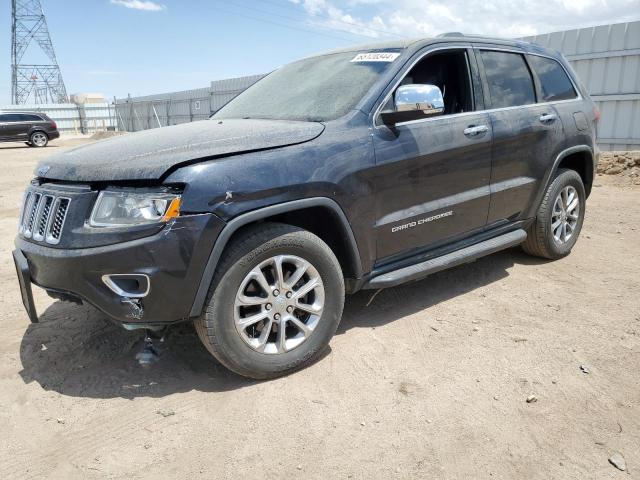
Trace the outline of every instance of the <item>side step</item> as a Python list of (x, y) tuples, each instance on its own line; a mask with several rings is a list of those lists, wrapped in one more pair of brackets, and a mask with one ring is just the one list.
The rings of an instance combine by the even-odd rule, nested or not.
[(459, 250), (426, 261), (377, 276), (371, 279), (364, 285), (363, 289), (377, 289), (395, 286), (407, 282), (421, 279), (429, 275), (452, 267), (471, 262), (477, 259), (495, 252), (521, 244), (527, 237), (525, 230), (519, 229)]

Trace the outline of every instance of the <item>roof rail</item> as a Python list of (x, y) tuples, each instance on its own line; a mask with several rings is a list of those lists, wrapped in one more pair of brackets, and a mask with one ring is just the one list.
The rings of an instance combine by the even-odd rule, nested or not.
[(466, 36), (462, 33), (460, 32), (447, 32), (445, 33), (444, 33), (437, 35), (437, 38), (454, 37), (462, 37)]

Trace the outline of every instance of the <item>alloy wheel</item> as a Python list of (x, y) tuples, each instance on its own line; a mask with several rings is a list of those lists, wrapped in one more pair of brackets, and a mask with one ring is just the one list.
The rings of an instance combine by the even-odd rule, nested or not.
[(234, 306), (234, 319), (237, 332), (246, 344), (258, 352), (268, 354), (280, 354), (293, 350), (309, 338), (321, 319), (325, 298), (325, 292), (320, 275), (313, 265), (301, 257), (290, 255), (278, 255), (263, 261), (249, 272), (242, 281), (236, 295)]
[(45, 146), (47, 142), (47, 138), (45, 134), (41, 133), (35, 133), (32, 137), (32, 143), (39, 147)]
[(580, 210), (580, 206), (579, 195), (577, 191), (574, 187), (569, 185), (563, 188), (558, 195), (555, 201), (551, 217), (551, 226), (554, 238), (557, 242), (562, 244), (568, 242), (572, 237), (579, 220)]

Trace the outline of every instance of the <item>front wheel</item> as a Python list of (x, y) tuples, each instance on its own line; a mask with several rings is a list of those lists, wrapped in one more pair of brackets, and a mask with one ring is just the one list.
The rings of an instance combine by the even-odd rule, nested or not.
[(274, 223), (264, 223), (249, 228), (240, 234), (225, 251), (211, 286), (205, 313), (195, 321), (196, 330), (205, 347), (226, 367), (241, 375), (258, 379), (272, 378), (290, 373), (314, 361), (327, 346), (339, 323), (344, 305), (344, 281), (339, 263), (332, 251), (318, 236), (297, 227)]
[(579, 174), (573, 170), (561, 169), (557, 173), (547, 190), (538, 211), (534, 223), (529, 227), (527, 239), (521, 246), (525, 252), (535, 256), (551, 259), (558, 259), (568, 255), (577, 241), (584, 221), (586, 196), (583, 182)]
[(49, 140), (47, 135), (43, 132), (38, 131), (31, 134), (29, 143), (34, 147), (43, 147), (47, 146)]

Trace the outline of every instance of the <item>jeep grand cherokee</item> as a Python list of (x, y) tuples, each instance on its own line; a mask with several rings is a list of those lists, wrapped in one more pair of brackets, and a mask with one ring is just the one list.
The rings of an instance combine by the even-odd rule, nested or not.
[(162, 328), (179, 321), (193, 321), (203, 344), (222, 364), (242, 375), (264, 379), (292, 372), (316, 359), (329, 342), (341, 318), (345, 293), (390, 287), (520, 244), (530, 254), (555, 260), (569, 254), (581, 230), (596, 165), (595, 125), (600, 113), (562, 55), (529, 43), (462, 36), (443, 37), (340, 50), (298, 61), (273, 71), (217, 112), (210, 120), (141, 132), (68, 150), (42, 162), (26, 192), (14, 254), (24, 302), (32, 321), (37, 321), (30, 285), (42, 287), (56, 298), (88, 302), (127, 328)]

